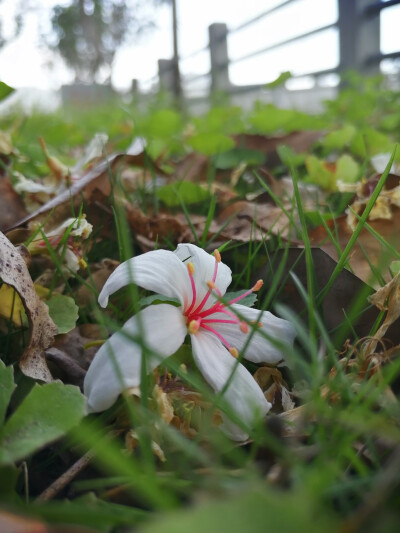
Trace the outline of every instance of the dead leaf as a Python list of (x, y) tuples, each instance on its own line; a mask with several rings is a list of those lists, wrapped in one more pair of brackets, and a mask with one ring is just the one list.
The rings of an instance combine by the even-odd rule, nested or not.
[(227, 239), (232, 239), (242, 242), (248, 242), (252, 240), (260, 241), (269, 238), (269, 234), (275, 235), (279, 235), (283, 238), (287, 238), (291, 231), (291, 222), (280, 207), (269, 204), (257, 204), (253, 202), (243, 201), (238, 201), (225, 208), (218, 216), (217, 223), (223, 227), (223, 236)]
[[(10, 230), (23, 225), (31, 221), (42, 221), (47, 213), (51, 210), (55, 210), (52, 217), (52, 224), (56, 225), (71, 216), (71, 208), (73, 207), (78, 211), (83, 199), (90, 203), (92, 196), (96, 190), (100, 190), (106, 198), (111, 194), (111, 189), (110, 176), (116, 172), (121, 164), (144, 166), (146, 159), (144, 152), (136, 155), (122, 154), (121, 153), (110, 155), (107, 160), (102, 161), (83, 173), (71, 173), (70, 180), (71, 186), (56, 196), (29, 215), (23, 218), (7, 229)], [(164, 174), (161, 169), (156, 168), (157, 172)]]
[(266, 154), (266, 162), (269, 169), (281, 163), (277, 150), (278, 146), (283, 145), (287, 146), (297, 153), (307, 152), (315, 142), (321, 138), (322, 133), (318, 131), (296, 131), (280, 136), (267, 136), (255, 134), (241, 134), (233, 136), (237, 147), (255, 150), (257, 150)]
[(48, 382), (52, 381), (52, 377), (45, 360), (44, 354), (44, 350), (49, 347), (58, 331), (57, 327), (51, 319), (48, 312), (48, 308), (45, 303), (41, 301), (36, 292), (31, 278), (26, 265), (18, 250), (10, 242), (0, 231), (0, 276), (3, 282), (15, 289), (19, 295), (23, 303), (28, 319), (30, 326), (30, 337), (28, 346), (25, 349), (19, 361), (19, 365), (23, 373), (30, 377)]
[(34, 519), (27, 518), (2, 510), (0, 512), (0, 530), (5, 533), (50, 533), (50, 529), (44, 523)]
[(370, 303), (374, 304), (378, 309), (387, 311), (387, 313), (384, 321), (375, 334), (372, 341), (368, 343), (368, 351), (371, 352), (375, 351), (378, 341), (381, 340), (386, 333), (388, 329), (400, 316), (400, 272), (388, 283), (383, 287), (376, 291), (369, 299)]
[[(365, 304), (351, 322), (352, 328), (359, 338), (368, 336), (379, 314), (378, 310), (368, 306), (367, 298), (373, 294), (373, 289), (345, 268), (339, 275), (323, 300), (322, 305), (318, 310), (328, 331), (338, 332), (339, 327), (343, 324), (344, 328), (342, 336), (347, 335), (352, 336), (352, 332), (346, 324), (353, 303), (360, 295)], [(307, 317), (307, 308), (290, 274), (294, 272), (307, 292), (307, 274), (304, 250), (297, 248), (290, 248), (286, 251), (278, 250), (267, 265), (258, 271), (254, 279), (262, 278), (267, 288), (286, 257), (282, 270), (278, 291), (275, 296), (280, 303), (286, 305), (305, 321)], [(315, 295), (323, 290), (331, 276), (336, 264), (334, 260), (322, 250), (318, 248), (311, 249), (315, 278)], [(400, 340), (400, 328), (393, 325), (388, 331), (388, 336), (393, 343), (398, 344)]]
[(21, 218), (26, 217), (28, 213), (21, 197), (14, 189), (11, 183), (8, 175), (3, 175), (1, 172), (2, 168), (0, 164), (0, 231), (2, 231), (18, 222)]

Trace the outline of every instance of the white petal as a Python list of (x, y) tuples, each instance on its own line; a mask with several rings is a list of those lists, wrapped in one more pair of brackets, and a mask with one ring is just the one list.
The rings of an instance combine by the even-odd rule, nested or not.
[[(247, 322), (260, 321), (263, 325), (252, 336), (250, 341), (245, 350), (244, 357), (249, 360), (257, 363), (264, 362), (274, 364), (285, 358), (286, 346), (289, 350), (293, 344), (296, 333), (292, 324), (288, 321), (277, 317), (268, 311), (264, 311), (260, 318), (260, 311), (256, 309), (251, 308), (238, 304), (231, 305), (231, 311), (240, 314)], [(244, 347), (251, 332), (251, 327), (249, 327), (249, 331), (246, 335), (241, 331), (238, 325), (232, 324), (210, 323), (209, 325), (217, 331), (227, 340), (230, 345), (234, 347), (240, 352)], [(222, 313), (213, 314), (210, 318), (229, 318)], [(266, 336), (262, 335), (262, 331)], [(281, 347), (283, 343), (285, 346)]]
[[(165, 358), (175, 353), (182, 344), (187, 332), (180, 308), (165, 304), (161, 304), (148, 307), (127, 321), (120, 331), (111, 336), (108, 340), (98, 351), (89, 368), (84, 381), (84, 392), (88, 400), (88, 412), (96, 412), (104, 410), (113, 404), (119, 395), (125, 388), (138, 386), (140, 382), (141, 362), (141, 347), (128, 337), (137, 336), (141, 330), (147, 346), (152, 353), (148, 355), (146, 362), (148, 372), (152, 371)], [(116, 365), (119, 370), (119, 376), (116, 370)]]
[(138, 286), (162, 295), (179, 299), (182, 305), (191, 300), (192, 293), (189, 276), (186, 267), (173, 252), (165, 250), (158, 250), (148, 252), (128, 260), (119, 265), (115, 271), (111, 274), (100, 293), (98, 301), (102, 307), (107, 307), (109, 296), (130, 283), (135, 282)]
[[(195, 245), (186, 243), (184, 244), (179, 244), (175, 252), (179, 259), (186, 262), (188, 260), (194, 264), (194, 277), (197, 293), (197, 303), (199, 303), (208, 291), (207, 281), (212, 280), (215, 267), (215, 257)], [(218, 269), (215, 284), (219, 291), (224, 295), (232, 280), (231, 269), (221, 261), (218, 265)], [(205, 309), (209, 308), (216, 300), (212, 295), (208, 301)]]
[[(217, 337), (209, 332), (200, 330), (197, 334), (191, 336), (194, 360), (208, 383), (217, 393), (222, 389), (230, 377), (236, 364), (233, 377), (223, 397), (227, 403), (241, 420), (248, 426), (252, 427), (256, 421), (264, 417), (271, 407), (270, 403), (266, 400), (262, 391), (254, 379), (244, 366), (238, 365), (235, 359), (223, 346)], [(224, 416), (225, 423), (220, 427), (233, 439), (239, 441), (247, 439), (247, 434)]]

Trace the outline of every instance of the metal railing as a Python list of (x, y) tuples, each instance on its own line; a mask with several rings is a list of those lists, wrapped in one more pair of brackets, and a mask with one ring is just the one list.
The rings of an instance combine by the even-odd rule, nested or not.
[[(230, 78), (229, 67), (249, 60), (330, 30), (336, 29), (338, 33), (339, 49), (339, 62), (335, 67), (299, 74), (298, 77), (312, 76), (316, 80), (322, 76), (332, 73), (340, 73), (350, 68), (366, 74), (371, 74), (379, 71), (380, 62), (385, 59), (394, 59), (400, 57), (400, 50), (389, 53), (382, 53), (380, 47), (380, 15), (382, 11), (396, 5), (400, 4), (400, 0), (377, 1), (373, 0), (337, 0), (338, 16), (336, 21), (258, 49), (234, 58), (229, 57), (228, 48), (228, 38), (239, 33), (284, 8), (301, 0), (286, 0), (280, 4), (270, 8), (234, 27), (229, 29), (225, 24), (212, 24), (209, 28), (209, 43), (179, 60), (180, 75), (185, 93), (189, 92), (190, 87), (202, 80), (208, 81), (208, 91), (222, 91), (233, 94), (254, 90), (265, 86), (265, 84), (241, 85), (235, 85), (231, 83)], [(174, 77), (177, 71), (175, 60), (159, 60), (158, 82), (160, 87), (172, 91), (176, 84)], [(200, 55), (208, 52), (211, 66), (206, 72), (188, 75), (182, 72), (182, 64)], [(289, 70), (282, 64), (282, 70)], [(157, 78), (152, 78), (153, 84)]]

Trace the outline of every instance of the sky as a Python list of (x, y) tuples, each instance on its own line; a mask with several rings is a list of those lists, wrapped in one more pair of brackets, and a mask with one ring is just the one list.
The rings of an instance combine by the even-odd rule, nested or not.
[[(39, 9), (27, 14), (23, 31), (18, 39), (0, 50), (0, 79), (15, 88), (26, 87), (53, 90), (72, 81), (73, 76), (60, 59), (46, 49), (40, 42), (40, 35), (50, 29), (50, 9), (57, 3), (68, 3), (68, 0), (38, 0)], [(209, 54), (205, 52), (185, 61), (186, 56), (206, 46), (208, 41), (208, 26), (215, 22), (225, 22), (231, 30), (269, 8), (284, 2), (284, 0), (177, 0), (178, 7), (180, 55), (183, 59), (181, 67), (185, 78), (208, 71), (210, 67)], [(266, 83), (275, 79), (281, 71), (289, 70), (298, 75), (311, 71), (335, 67), (339, 62), (337, 30), (329, 29), (316, 36), (248, 60), (234, 63), (230, 67), (231, 81), (236, 84)], [(232, 33), (228, 41), (230, 59), (235, 59), (257, 50), (321, 26), (329, 25), (337, 20), (337, 0), (298, 0), (245, 29)], [(134, 77), (138, 79), (140, 88), (148, 88), (157, 73), (157, 59), (168, 58), (172, 56), (171, 11), (168, 6), (163, 6), (154, 11), (156, 29), (132, 43), (128, 43), (117, 52), (113, 69), (112, 84), (121, 91), (128, 90)], [(400, 50), (400, 5), (384, 10), (381, 17), (381, 49), (385, 52)], [(1, 0), (0, 5), (0, 19), (7, 34), (11, 29), (12, 14), (18, 1), (29, 3), (30, 0)]]

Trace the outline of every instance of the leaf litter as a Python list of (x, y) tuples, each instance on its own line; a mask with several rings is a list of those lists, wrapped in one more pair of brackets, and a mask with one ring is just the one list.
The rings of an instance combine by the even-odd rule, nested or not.
[[(312, 322), (320, 324), (317, 337), (301, 337), (297, 343), (301, 359), (289, 362), (289, 368), (248, 364), (248, 368), (273, 408), (266, 422), (271, 440), (281, 442), (282, 456), (268, 439), (240, 444), (238, 450), (258, 445), (257, 468), (265, 472), (271, 486), (287, 487), (295, 484), (285, 452), (293, 453), (297, 460), (319, 461), (315, 433), (321, 427), (330, 432), (335, 415), (344, 429), (357, 422), (361, 426), (346, 450), (349, 458), (343, 474), (350, 481), (361, 470), (379, 474), (384, 456), (398, 453), (399, 437), (389, 423), (381, 435), (376, 429), (383, 420), (398, 418), (398, 373), (388, 378), (400, 352), (399, 321), (399, 275), (393, 276), (391, 265), (399, 259), (398, 220), (398, 159), (349, 256), (348, 261), (320, 302), (319, 296), (325, 289), (390, 156), (378, 150), (387, 147), (388, 133), (374, 134), (363, 128), (373, 153), (364, 167), (362, 141), (353, 125), (338, 127), (310, 117), (310, 129), (297, 127), (306, 116), (280, 113), (268, 105), (256, 107), (249, 119), (249, 131), (243, 123), (229, 129), (223, 112), (194, 120), (182, 133), (183, 150), (169, 149), (166, 137), (172, 130), (156, 126), (153, 139), (139, 136), (123, 151), (107, 153), (111, 144), (106, 134), (98, 134), (69, 166), (50, 154), (54, 149), (40, 141), (48, 171), (33, 179), (24, 175), (24, 159), (8, 137), (0, 146), (2, 160), (1, 173), (1, 250), (0, 287), (1, 333), (12, 332), (7, 342), (14, 347), (13, 356), (3, 353), (7, 365), (18, 364), (23, 374), (31, 379), (67, 387), (77, 406), (84, 398), (78, 392), (94, 354), (116, 324), (100, 322), (95, 298), (121, 258), (118, 242), (121, 238), (121, 219), (126, 225), (136, 254), (160, 248), (173, 249), (177, 243), (196, 242), (210, 251), (225, 245), (240, 288), (243, 278), (266, 280), (262, 297), (265, 305), (280, 304), (307, 331)], [(235, 476), (232, 461), (218, 482), (215, 473), (221, 467), (214, 454), (230, 457), (233, 447), (227, 443), (216, 444), (221, 415), (206, 390), (198, 389), (196, 372), (185, 347), (171, 358), (171, 363), (150, 375), (147, 389), (130, 390), (106, 417), (114, 439), (135, 464), (140, 456), (157, 465), (158, 475), (170, 479), (183, 452), (195, 475), (182, 478), (194, 486), (193, 495), (201, 494), (199, 480), (209, 476), (221, 487)], [(85, 482), (85, 470), (99, 480), (102, 475), (90, 466), (96, 454), (89, 446), (80, 451), (75, 442), (74, 453), (52, 460), (60, 474), (52, 476), (55, 489), (33, 482), (32, 495), (45, 494), (44, 500), (61, 496), (74, 506), (86, 491), (71, 488)], [(32, 468), (42, 468), (40, 448), (57, 450), (65, 441), (49, 445), (52, 440), (66, 435), (82, 418), (83, 412), (59, 427), (47, 419), (49, 440), (34, 440), (14, 460), (31, 456)], [(138, 497), (123, 480), (97, 496), (107, 505), (121, 504), (138, 507)], [(299, 192), (308, 223), (307, 233), (311, 249), (307, 251), (301, 210), (294, 200), (295, 188), (281, 145), (285, 145), (300, 179)], [(121, 290), (108, 317), (121, 324), (133, 309), (129, 292)], [(369, 402), (377, 420), (353, 422), (362, 401)], [(87, 220), (94, 232), (85, 239), (81, 233), (73, 235), (73, 220)], [(362, 496), (346, 492), (359, 503), (353, 519), (364, 524)], [(64, 261), (67, 248), (77, 258), (76, 269)], [(330, 495), (337, 509), (347, 508), (337, 494)], [(43, 253), (31, 247), (40, 238), (44, 242)], [(179, 135), (180, 121), (175, 121), (172, 135)], [(11, 405), (17, 429), (19, 410)], [(307, 298), (311, 298), (315, 316), (311, 317)], [(182, 442), (193, 442), (193, 455)], [(15, 330), (20, 337), (19, 349), (15, 342)], [(182, 498), (182, 489), (170, 489)], [(25, 410), (31, 396), (25, 394)], [(342, 520), (348, 510), (335, 516)], [(218, 130), (207, 136), (207, 128)]]

